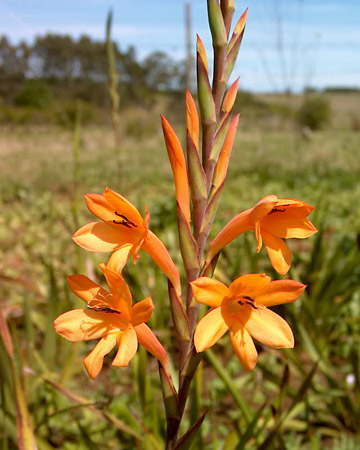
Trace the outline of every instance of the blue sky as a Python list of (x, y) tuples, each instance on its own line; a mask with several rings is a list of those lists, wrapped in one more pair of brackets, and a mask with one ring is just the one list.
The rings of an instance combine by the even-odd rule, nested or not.
[[(360, 86), (360, 0), (237, 0), (236, 18), (249, 5), (249, 14), (247, 27), (237, 65), (234, 71), (234, 77), (240, 75), (242, 88), (254, 91), (265, 91), (282, 90), (288, 87), (295, 91), (309, 85), (320, 88), (328, 86)], [(141, 57), (155, 50), (162, 50), (177, 58), (183, 58), (185, 53), (184, 30), (184, 5), (187, 0), (132, 0), (0, 0), (0, 34), (6, 34), (13, 43), (21, 39), (31, 41), (35, 35), (50, 32), (64, 33), (76, 36), (87, 34), (100, 39), (104, 37), (104, 24), (109, 7), (113, 8), (114, 14), (113, 35), (123, 49), (133, 44)], [(211, 53), (211, 39), (207, 24), (206, 0), (192, 0), (193, 34), (198, 33), (204, 41), (209, 53)]]

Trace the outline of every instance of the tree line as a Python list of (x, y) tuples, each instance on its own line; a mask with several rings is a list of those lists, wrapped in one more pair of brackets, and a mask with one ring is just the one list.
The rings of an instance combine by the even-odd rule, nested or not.
[[(106, 93), (107, 85), (107, 60), (106, 43), (84, 35), (76, 39), (68, 35), (49, 34), (42, 36), (37, 36), (33, 43), (20, 42), (13, 45), (6, 36), (0, 36), (0, 96), (5, 103), (13, 103), (16, 99), (17, 94), (24, 84), (37, 80), (50, 87), (55, 94), (70, 98), (78, 97), (84, 100), (93, 102), (100, 106), (105, 105), (108, 100)], [(184, 89), (186, 76), (185, 71), (185, 64), (181, 61), (176, 61), (168, 54), (161, 52), (153, 52), (143, 59), (139, 58), (134, 47), (130, 46), (125, 51), (121, 51), (118, 45), (114, 41), (114, 50), (116, 58), (116, 70), (118, 71), (123, 101), (128, 102), (144, 99), (144, 94), (160, 91), (178, 91)]]

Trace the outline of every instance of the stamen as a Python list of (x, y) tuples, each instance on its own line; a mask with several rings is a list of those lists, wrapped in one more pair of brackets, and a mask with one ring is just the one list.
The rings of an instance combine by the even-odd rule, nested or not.
[(121, 312), (110, 307), (94, 307), (93, 309), (98, 312), (113, 313), (117, 314), (121, 314)]
[(131, 225), (124, 221), (119, 221), (113, 220), (113, 223), (116, 224), (123, 225), (129, 228), (132, 228)]
[(121, 312), (108, 306), (103, 307), (99, 306), (91, 306), (89, 301), (87, 307), (97, 312), (103, 312), (108, 313), (121, 314)]
[(113, 223), (116, 224), (123, 225), (129, 228), (136, 227), (137, 227), (137, 225), (128, 219), (125, 215), (121, 214), (116, 211), (115, 210), (115, 214), (123, 219), (124, 220), (120, 221), (113, 220)]
[(257, 310), (258, 309), (252, 302), (248, 301), (245, 302), (253, 308), (253, 309)]
[[(275, 207), (270, 211), (269, 215), (270, 214), (277, 212), (285, 212), (286, 210), (286, 208), (283, 208)], [(285, 206), (289, 206), (287, 205), (282, 205)]]
[(255, 301), (256, 300), (248, 296), (243, 296), (243, 298), (252, 302), (253, 302)]
[(237, 304), (238, 303), (240, 305), (244, 305), (245, 303), (249, 305), (254, 309), (258, 309), (258, 308), (254, 303), (255, 301), (256, 300), (249, 296), (241, 296), (241, 298), (247, 301), (238, 300)]

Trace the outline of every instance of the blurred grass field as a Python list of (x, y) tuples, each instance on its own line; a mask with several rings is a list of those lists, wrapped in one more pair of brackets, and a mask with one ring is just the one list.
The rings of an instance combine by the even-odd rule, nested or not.
[[(354, 125), (360, 98), (358, 94), (327, 94), (333, 111), (330, 125), (317, 132), (301, 129), (285, 116), (300, 105), (302, 98), (264, 95), (254, 98), (273, 107), (271, 116), (259, 116), (257, 108), (243, 108), (227, 181), (213, 231), (213, 235), (236, 213), (253, 205), (263, 196), (270, 194), (301, 199), (318, 207), (312, 218), (320, 232), (305, 242), (293, 240), (289, 244), (295, 255), (291, 277), (308, 284), (307, 293), (294, 304), (277, 308), (293, 327), (297, 344), (293, 351), (260, 350), (259, 365), (250, 373), (244, 371), (232, 353), (226, 337), (206, 356), (193, 388), (190, 416), (193, 421), (208, 407), (209, 412), (193, 449), (332, 449), (349, 450), (359, 448), (360, 391), (360, 248), (360, 132)], [(8, 320), (16, 349), (17, 363), (24, 378), (28, 406), (40, 448), (85, 449), (159, 449), (163, 448), (164, 424), (156, 362), (142, 350), (128, 369), (111, 368), (108, 357), (104, 370), (95, 384), (86, 376), (81, 361), (93, 344), (83, 343), (71, 345), (56, 335), (52, 326), (53, 318), (78, 303), (66, 286), (66, 275), (81, 272), (101, 281), (97, 264), (107, 260), (108, 254), (90, 254), (76, 247), (70, 238), (76, 228), (91, 219), (81, 195), (88, 192), (102, 192), (106, 186), (119, 190), (142, 211), (149, 205), (152, 229), (163, 239), (179, 268), (180, 262), (175, 224), (176, 216), (171, 168), (166, 153), (157, 112), (150, 116), (143, 112), (130, 111), (122, 116), (124, 128), (132, 131), (123, 137), (120, 161), (116, 154), (112, 129), (109, 125), (92, 123), (80, 127), (74, 153), (74, 129), (53, 125), (3, 124), (0, 136), (0, 184), (1, 192), (0, 253), (1, 308)], [(157, 307), (150, 322), (164, 344), (173, 351), (165, 278), (143, 253), (137, 265), (128, 267), (126, 275), (137, 301), (151, 294)], [(240, 237), (223, 252), (216, 276), (226, 282), (245, 272), (265, 271), (275, 277), (264, 252), (256, 256), (254, 238), (251, 234)], [(11, 395), (11, 381), (5, 367), (6, 356), (1, 346), (1, 449), (15, 448), (15, 410)], [(183, 124), (179, 123), (175, 129), (183, 136)]]

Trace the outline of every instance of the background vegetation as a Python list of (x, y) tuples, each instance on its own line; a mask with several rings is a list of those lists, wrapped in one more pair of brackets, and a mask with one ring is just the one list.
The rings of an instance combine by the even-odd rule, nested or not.
[[(125, 194), (142, 212), (149, 203), (152, 229), (164, 240), (175, 261), (179, 263), (172, 176), (161, 134), (159, 113), (164, 113), (175, 123), (177, 131), (184, 130), (184, 69), (164, 54), (154, 54), (140, 62), (132, 48), (123, 53), (116, 49), (116, 59), (121, 77), (121, 161), (115, 149), (108, 92), (105, 44), (83, 37), (77, 41), (65, 36), (50, 35), (37, 38), (33, 45), (11, 45), (5, 37), (0, 40), (0, 122), (0, 185), (1, 189), (0, 248), (1, 311), (8, 322), (14, 348), (13, 359), (0, 344), (0, 375), (1, 399), (0, 434), (2, 449), (16, 448), (16, 402), (20, 392), (15, 381), (19, 378), (40, 449), (163, 449), (164, 415), (161, 405), (156, 362), (142, 348), (128, 369), (111, 368), (110, 357), (95, 384), (85, 375), (81, 361), (93, 344), (81, 343), (73, 345), (56, 335), (51, 323), (56, 316), (79, 303), (66, 286), (65, 276), (74, 273), (86, 273), (95, 280), (102, 281), (97, 265), (109, 255), (85, 253), (70, 240), (73, 232), (90, 218), (81, 195), (86, 192), (102, 192), (106, 185)], [(213, 235), (236, 213), (253, 205), (266, 194), (298, 198), (317, 206), (313, 219), (320, 232), (306, 242), (293, 240), (289, 243), (295, 255), (291, 277), (308, 284), (307, 293), (294, 304), (276, 308), (293, 327), (297, 347), (290, 351), (261, 350), (258, 366), (251, 372), (243, 371), (225, 339), (206, 355), (195, 383), (189, 410), (190, 421), (209, 409), (200, 435), (194, 443), (194, 449), (359, 449), (360, 387), (360, 219), (359, 92), (335, 90), (319, 93), (307, 92), (303, 95), (257, 95), (241, 92), (235, 109), (243, 112), (227, 181)], [(126, 273), (136, 301), (150, 294), (157, 306), (150, 324), (176, 361), (168, 308), (165, 278), (143, 253), (136, 267), (129, 266)], [(257, 256), (253, 235), (240, 236), (221, 256), (216, 276), (227, 283), (241, 273), (264, 271), (276, 277), (263, 251)]]

